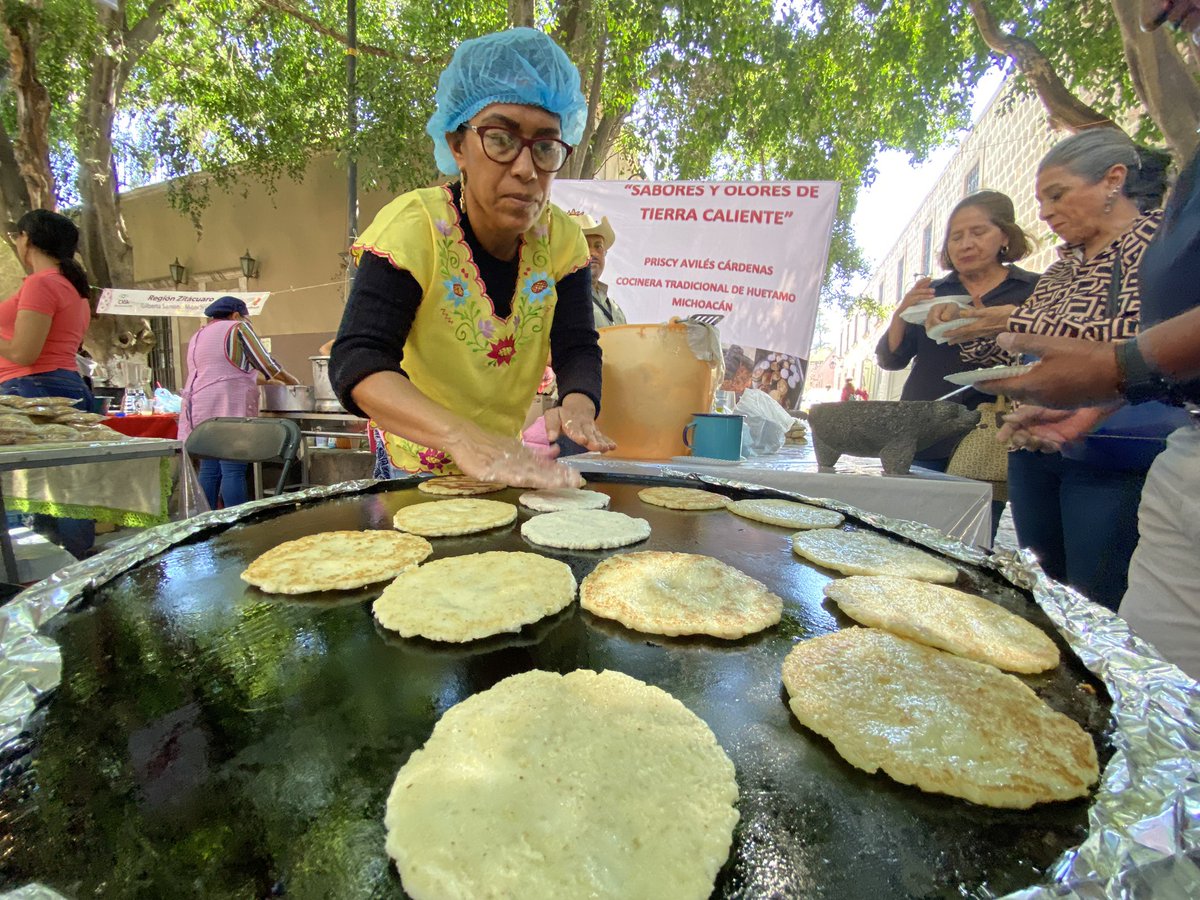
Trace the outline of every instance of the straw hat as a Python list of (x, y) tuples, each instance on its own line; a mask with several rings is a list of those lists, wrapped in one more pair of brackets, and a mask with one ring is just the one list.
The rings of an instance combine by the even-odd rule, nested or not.
[(611, 248), (615, 242), (615, 234), (606, 216), (602, 217), (598, 223), (589, 213), (573, 210), (567, 214), (582, 230), (586, 238), (597, 234), (603, 238), (606, 250)]

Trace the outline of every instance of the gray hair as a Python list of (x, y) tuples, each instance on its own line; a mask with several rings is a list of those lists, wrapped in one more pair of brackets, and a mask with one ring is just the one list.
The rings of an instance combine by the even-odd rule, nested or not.
[(1139, 147), (1123, 132), (1115, 128), (1103, 127), (1083, 131), (1060, 141), (1043, 157), (1038, 167), (1038, 174), (1051, 167), (1063, 167), (1073, 174), (1092, 183), (1099, 182), (1113, 165), (1125, 165), (1127, 172), (1122, 191), (1144, 212), (1159, 207), (1167, 187), (1166, 171), (1170, 161), (1169, 155), (1153, 148)]

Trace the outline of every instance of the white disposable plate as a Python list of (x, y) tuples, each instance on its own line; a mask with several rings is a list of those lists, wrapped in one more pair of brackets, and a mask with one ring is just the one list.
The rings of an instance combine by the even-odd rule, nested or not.
[(971, 324), (971, 320), (963, 318), (940, 323), (926, 329), (926, 334), (938, 344), (947, 344), (949, 339), (945, 335)]
[(961, 307), (971, 306), (973, 302), (971, 297), (967, 295), (947, 295), (949, 296), (936, 297), (931, 300), (922, 302), (914, 305), (900, 313), (901, 319), (912, 324), (923, 324), (931, 310), (939, 304), (950, 302), (956, 303)]
[(998, 366), (982, 369), (972, 370), (955, 373), (945, 376), (945, 380), (957, 385), (966, 386), (985, 381), (1013, 377), (1025, 374), (1032, 369), (1034, 365), (1013, 365), (1009, 366)]

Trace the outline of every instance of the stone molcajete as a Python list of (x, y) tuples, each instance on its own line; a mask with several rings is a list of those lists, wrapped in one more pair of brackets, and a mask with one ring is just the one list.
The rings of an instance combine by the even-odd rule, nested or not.
[(964, 435), (978, 423), (981, 413), (950, 401), (859, 401), (816, 404), (809, 411), (809, 419), (817, 461), (821, 468), (832, 468), (842, 454), (880, 458), (886, 474), (908, 474), (915, 453), (946, 438)]

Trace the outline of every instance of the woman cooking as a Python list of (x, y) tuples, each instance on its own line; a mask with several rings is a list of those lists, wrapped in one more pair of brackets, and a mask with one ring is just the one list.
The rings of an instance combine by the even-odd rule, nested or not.
[[(1165, 190), (1165, 154), (1137, 147), (1120, 130), (1107, 128), (1084, 131), (1057, 143), (1040, 162), (1035, 183), (1041, 217), (1065, 243), (1059, 249), (1060, 259), (1043, 274), (1029, 300), (1020, 308), (977, 311), (937, 306), (930, 315), (931, 322), (967, 317), (970, 321), (945, 335), (951, 342), (974, 341), (963, 348), (963, 354), (987, 363), (991, 340), (1004, 331), (1067, 336), (1103, 341), (1133, 338), (1139, 329), (1141, 259), (1162, 218), (1158, 206)], [(1017, 450), (1009, 455), (1009, 493), (1019, 543), (1035, 552), (1048, 575), (1069, 584), (1096, 602), (1115, 610), (1125, 591), (1129, 561), (1137, 540), (1137, 507), (1147, 471), (1108, 466), (1062, 454)]]
[(615, 447), (595, 426), (600, 399), (600, 349), (592, 318), (587, 246), (579, 227), (549, 201), (551, 183), (581, 137), (587, 109), (576, 68), (551, 38), (533, 29), (519, 28), (463, 42), (438, 81), (437, 109), (427, 125), (439, 169), (459, 181), (402, 195), (384, 208), (352, 248), (360, 265), (332, 353), (330, 376), (345, 408), (370, 416), (383, 430), (392, 469), (406, 473), (462, 472), (473, 477), (527, 487), (576, 486), (580, 476), (550, 459), (540, 458), (519, 444), (519, 430), (552, 351), (563, 405), (546, 413), (549, 439), (564, 434), (591, 450), (606, 451)]
[[(259, 384), (268, 380), (298, 385), (298, 380), (280, 367), (268, 353), (251, 327), (247, 305), (236, 297), (224, 295), (203, 310), (208, 322), (189, 340), (187, 352), (188, 378), (182, 394), (182, 405), (179, 423), (179, 439), (185, 441), (193, 429), (203, 421), (217, 417), (253, 417), (259, 413)], [(206, 458), (200, 461), (199, 481), (210, 507), (216, 509), (220, 499), (226, 508), (245, 502), (249, 497), (246, 480), (248, 462)]]

